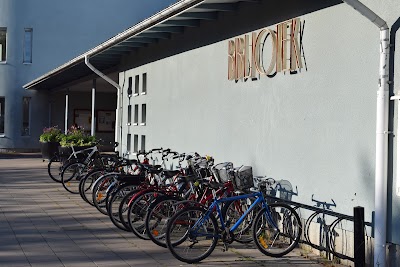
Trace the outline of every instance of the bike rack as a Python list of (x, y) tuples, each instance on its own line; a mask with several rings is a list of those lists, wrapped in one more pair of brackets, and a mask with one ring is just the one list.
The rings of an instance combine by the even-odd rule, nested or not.
[[(330, 208), (336, 206), (336, 204), (332, 199), (332, 203), (329, 203), (315, 200), (312, 195), (312, 201), (317, 202), (317, 207), (296, 202), (290, 200), (284, 199), (269, 195), (264, 196), (274, 202), (283, 202), (293, 207), (297, 210), (301, 208), (311, 211), (313, 213), (305, 220), (305, 224), (303, 227), (303, 232), (304, 238), (300, 240), (300, 243), (306, 244), (317, 250), (327, 252), (328, 259), (331, 260), (330, 254), (336, 257), (342, 259), (353, 261), (356, 267), (359, 266), (365, 266), (365, 227), (372, 227), (372, 222), (364, 222), (364, 209), (361, 207), (354, 207), (354, 216), (350, 216), (332, 211)], [(344, 220), (350, 221), (354, 223), (354, 257), (349, 256), (335, 251), (335, 228)], [(316, 244), (311, 241), (309, 233), (311, 224), (318, 215), (322, 215), (322, 219), (319, 219), (325, 235), (325, 244)], [(330, 225), (326, 225), (325, 218), (326, 216), (337, 217)], [(318, 207), (322, 206), (322, 208)]]

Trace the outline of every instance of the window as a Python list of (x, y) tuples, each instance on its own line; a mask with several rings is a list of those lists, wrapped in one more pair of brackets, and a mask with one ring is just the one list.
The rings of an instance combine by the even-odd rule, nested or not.
[(6, 48), (7, 44), (6, 42), (7, 32), (6, 28), (0, 28), (0, 62), (5, 62), (6, 60)]
[(31, 28), (25, 28), (24, 36), (23, 55), (23, 63), (32, 63), (32, 47), (33, 33), (33, 29)]
[(139, 109), (138, 105), (135, 105), (134, 114), (134, 125), (138, 125), (138, 116), (139, 110), (137, 109)]
[(134, 135), (134, 152), (138, 152), (138, 135)]
[(23, 97), (22, 118), (22, 124), (21, 135), (24, 136), (29, 136), (30, 134), (30, 104), (31, 98), (29, 97)]
[(132, 109), (132, 105), (128, 105), (128, 109), (127, 113), (128, 111), (127, 125), (131, 125), (131, 119), (132, 115), (131, 117)]
[(142, 111), (141, 116), (142, 114), (141, 119), (141, 125), (145, 125), (146, 123), (146, 104), (142, 104)]
[(141, 150), (144, 151), (145, 151), (145, 141), (146, 139), (144, 135), (142, 135), (141, 138)]
[(5, 99), (4, 97), (0, 97), (0, 134), (4, 134), (5, 132), (4, 125), (5, 109)]
[(142, 94), (146, 94), (147, 92), (147, 73), (143, 73), (142, 76)]
[(139, 75), (136, 75), (135, 78), (135, 95), (139, 95)]
[(131, 134), (127, 134), (127, 154), (129, 154), (131, 150)]
[(127, 91), (128, 97), (131, 97), (132, 95), (132, 77), (129, 77), (128, 82), (128, 87)]

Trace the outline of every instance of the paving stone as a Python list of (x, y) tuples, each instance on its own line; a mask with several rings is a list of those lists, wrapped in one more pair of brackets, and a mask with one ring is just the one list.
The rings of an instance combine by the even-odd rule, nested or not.
[(0, 159), (0, 235), (0, 267), (6, 267), (47, 266), (82, 267), (152, 266), (199, 266), (203, 267), (214, 266), (234, 267), (253, 266), (277, 266), (281, 267), (292, 266), (322, 266), (311, 260), (302, 258), (297, 250), (282, 259), (268, 258), (253, 247), (234, 243), (228, 252), (222, 252), (222, 248), (218, 245), (212, 255), (201, 263), (190, 265), (181, 262), (174, 258), (166, 248), (159, 247), (148, 240), (142, 240), (130, 233), (116, 228), (106, 215), (99, 213), (96, 208), (83, 201), (79, 195), (68, 193), (60, 184), (53, 181), (47, 175), (47, 162), (42, 162), (41, 158), (24, 158)]

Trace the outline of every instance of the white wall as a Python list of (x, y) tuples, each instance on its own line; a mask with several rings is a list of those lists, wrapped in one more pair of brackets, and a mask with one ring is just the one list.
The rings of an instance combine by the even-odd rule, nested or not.
[[(146, 72), (148, 77), (148, 92), (146, 96), (132, 97), (134, 103), (147, 103), (147, 126), (124, 126), (123, 138), (128, 133), (141, 135), (145, 133), (147, 142), (146, 147), (166, 147), (183, 152), (195, 151), (214, 156), (217, 162), (231, 161), (236, 165), (251, 165), (255, 175), (265, 175), (278, 179), (289, 180), (293, 187), (298, 189), (298, 196), (293, 197), (294, 201), (315, 205), (312, 199), (329, 202), (333, 199), (337, 206), (332, 208), (336, 212), (352, 215), (354, 205), (365, 207), (366, 220), (371, 221), (374, 208), (375, 144), (376, 94), (377, 89), (379, 58), (379, 29), (344, 3), (305, 15), (299, 17), (306, 22), (303, 42), (307, 68), (295, 75), (279, 73), (273, 78), (262, 77), (255, 81), (241, 81), (235, 82), (227, 80), (227, 56), (228, 42), (224, 39), (218, 40), (215, 33), (234, 37), (232, 29), (227, 26), (232, 18), (228, 15), (216, 23), (204, 24), (202, 28), (185, 31), (185, 35), (176, 37), (169, 43), (163, 43), (148, 52), (144, 51), (139, 58), (129, 59), (136, 67), (127, 69), (124, 75), (133, 76)], [(399, 3), (388, 1), (387, 6), (374, 4), (370, 7), (385, 16), (391, 26), (399, 17)], [(400, 243), (396, 231), (400, 212), (398, 199), (393, 197), (393, 226), (390, 235), (394, 242)], [(251, 28), (241, 16), (235, 22), (243, 24), (243, 28)], [(258, 28), (274, 26), (266, 22)], [(398, 74), (398, 55), (394, 71)], [(146, 56), (150, 57), (152, 62), (146, 65)], [(166, 53), (156, 58), (153, 53)], [(126, 96), (124, 96), (124, 109), (126, 113)], [(374, 1), (365, 1), (367, 5)]]

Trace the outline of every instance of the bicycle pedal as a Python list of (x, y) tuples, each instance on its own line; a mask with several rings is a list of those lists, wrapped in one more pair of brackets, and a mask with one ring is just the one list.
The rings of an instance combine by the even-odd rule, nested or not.
[(224, 243), (223, 246), (222, 251), (224, 252), (228, 251), (229, 247), (228, 244)]

